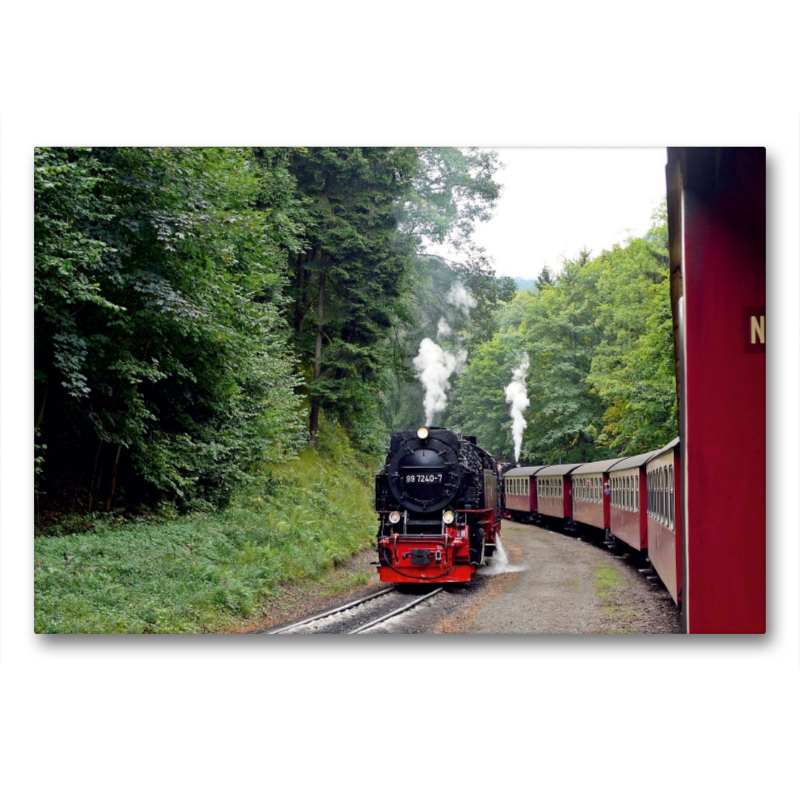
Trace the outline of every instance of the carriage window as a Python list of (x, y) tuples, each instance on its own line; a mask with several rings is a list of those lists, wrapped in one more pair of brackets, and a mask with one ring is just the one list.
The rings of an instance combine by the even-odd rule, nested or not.
[(670, 522), (670, 528), (674, 530), (675, 528), (675, 504), (674, 481), (673, 465), (670, 465), (669, 470), (669, 500)]
[(655, 515), (658, 521), (661, 521), (661, 468), (659, 467), (656, 471), (656, 482), (655, 486), (656, 494), (656, 502)]

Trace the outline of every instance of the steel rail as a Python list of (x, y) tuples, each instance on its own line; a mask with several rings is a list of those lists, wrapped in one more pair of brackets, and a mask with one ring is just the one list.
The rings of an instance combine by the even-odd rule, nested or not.
[(444, 590), (440, 587), (419, 598), (418, 598), (402, 607), (386, 614), (377, 619), (367, 623), (352, 631), (346, 632), (349, 634), (357, 634), (403, 612)]
[(394, 587), (390, 587), (339, 607), (321, 613), (284, 627), (266, 632), (268, 634), (279, 634), (310, 623), (317, 620), (327, 617), (364, 603), (390, 592), (394, 591)]

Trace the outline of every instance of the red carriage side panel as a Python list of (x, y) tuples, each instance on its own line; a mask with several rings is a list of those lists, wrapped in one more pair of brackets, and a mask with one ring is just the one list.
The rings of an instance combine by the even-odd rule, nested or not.
[(572, 482), (573, 504), (573, 516), (576, 521), (590, 526), (605, 529), (604, 503), (601, 495), (603, 489), (598, 490), (597, 481), (602, 480), (602, 476), (594, 475), (582, 475), (573, 477)]
[(536, 511), (537, 501), (535, 473), (542, 468), (541, 466), (533, 467), (514, 468), (506, 472), (503, 477), (505, 487), (506, 509), (510, 516), (515, 516), (527, 518)]
[(686, 576), (684, 611), (686, 630), (691, 633), (764, 633), (766, 628), (766, 434), (765, 430), (766, 248), (766, 156), (764, 148), (670, 148), (667, 167), (671, 258), (673, 274), (673, 313), (682, 319), (679, 352), (681, 434), (684, 483), (684, 520)]
[(561, 516), (565, 519), (572, 517), (572, 479), (566, 474), (562, 479), (562, 499), (563, 503)]
[(546, 483), (543, 484), (538, 506), (540, 514), (560, 518), (564, 518), (565, 514), (564, 509), (564, 500), (559, 485), (563, 486), (563, 482), (556, 478), (548, 478)]
[(507, 491), (506, 496), (506, 508), (509, 510), (527, 513), (529, 510), (529, 501), (528, 496), (516, 494), (509, 494)]
[(680, 448), (677, 439), (647, 463), (647, 487), (648, 497), (646, 503), (648, 554), (650, 561), (675, 602), (681, 602), (683, 581), (682, 572), (682, 539), (680, 505), (681, 490), (680, 469)]
[(565, 464), (545, 467), (536, 473), (537, 489), (537, 504), (538, 512), (543, 515), (567, 520), (571, 520), (573, 511), (572, 496), (572, 482), (569, 473), (581, 464)]
[(648, 546), (647, 533), (647, 488), (646, 463), (659, 451), (655, 450), (647, 453), (627, 458), (610, 467), (608, 476), (610, 484), (610, 526), (612, 535), (638, 551), (645, 552)]
[(573, 471), (570, 476), (572, 485), (573, 518), (578, 522), (607, 531), (610, 527), (610, 500), (608, 470), (624, 459), (616, 458), (598, 462), (594, 462), (580, 466)]

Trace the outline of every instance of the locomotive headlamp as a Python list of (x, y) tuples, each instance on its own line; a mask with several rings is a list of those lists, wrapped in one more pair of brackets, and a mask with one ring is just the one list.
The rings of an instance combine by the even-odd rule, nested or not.
[(443, 520), (446, 525), (450, 525), (454, 522), (455, 518), (455, 514), (452, 510), (448, 509), (443, 514)]
[(427, 439), (429, 434), (428, 428), (424, 427), (420, 427), (417, 431), (417, 437), (420, 439)]
[(397, 510), (390, 512), (389, 516), (389, 520), (391, 524), (395, 524), (399, 522), (400, 518), (400, 514)]

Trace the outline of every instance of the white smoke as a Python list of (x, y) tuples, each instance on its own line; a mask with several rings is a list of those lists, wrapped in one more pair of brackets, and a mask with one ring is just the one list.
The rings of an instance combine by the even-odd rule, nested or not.
[(528, 426), (523, 413), (530, 403), (526, 389), (526, 379), (529, 366), (529, 359), (526, 352), (520, 365), (513, 373), (511, 382), (505, 389), (506, 402), (511, 406), (510, 411), (512, 419), (512, 432), (515, 449), (515, 461), (518, 465), (521, 449), (523, 431)]
[(498, 536), (496, 540), (496, 549), (490, 563), (477, 569), (478, 574), (485, 575), (493, 575), (511, 572), (525, 571), (526, 565), (510, 565), (508, 557), (503, 547), (500, 537)]
[(447, 403), (447, 397), (446, 393), (450, 388), (449, 377), (455, 371), (460, 371), (467, 359), (467, 351), (462, 349), (455, 355), (444, 350), (429, 338), (424, 338), (420, 344), (418, 355), (413, 360), (416, 374), (425, 389), (424, 408), (426, 420), (424, 425), (431, 425), (435, 413), (445, 410)]
[(445, 301), (449, 304), (455, 306), (469, 317), (470, 309), (477, 307), (477, 301), (460, 282), (456, 281), (451, 287), (449, 291), (445, 297)]
[(437, 330), (437, 338), (446, 337), (451, 335), (452, 331), (451, 327), (443, 317), (439, 319)]

